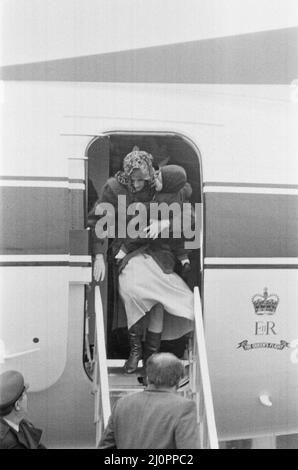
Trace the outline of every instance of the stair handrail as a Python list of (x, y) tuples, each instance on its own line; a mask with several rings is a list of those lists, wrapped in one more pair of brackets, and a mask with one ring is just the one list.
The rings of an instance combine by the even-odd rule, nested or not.
[(108, 375), (107, 357), (106, 350), (105, 338), (104, 317), (100, 288), (97, 284), (95, 287), (95, 307), (96, 329), (96, 350), (95, 365), (98, 369), (98, 374), (96, 370), (95, 378), (97, 390), (100, 393), (96, 393), (95, 398), (98, 402), (96, 408), (97, 412), (102, 414), (103, 420), (102, 425), (98, 424), (100, 420), (99, 416), (95, 416), (97, 425), (96, 432), (96, 446), (98, 445), (103, 429), (107, 426), (111, 411), (111, 410)]
[(201, 384), (203, 393), (204, 407), (206, 414), (207, 429), (209, 442), (209, 447), (212, 449), (219, 449), (217, 432), (214, 411), (210, 379), (204, 331), (203, 316), (199, 288), (195, 285), (194, 290), (195, 337), (197, 349), (198, 350), (197, 359), (199, 363)]

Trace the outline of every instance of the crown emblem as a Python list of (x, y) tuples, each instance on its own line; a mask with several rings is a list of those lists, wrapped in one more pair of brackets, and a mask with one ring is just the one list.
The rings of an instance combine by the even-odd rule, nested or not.
[(279, 301), (279, 297), (275, 294), (268, 294), (268, 290), (265, 286), (263, 295), (259, 294), (254, 295), (252, 298), (252, 302), (254, 306), (255, 312), (258, 315), (265, 315), (263, 314), (273, 315), (276, 311)]

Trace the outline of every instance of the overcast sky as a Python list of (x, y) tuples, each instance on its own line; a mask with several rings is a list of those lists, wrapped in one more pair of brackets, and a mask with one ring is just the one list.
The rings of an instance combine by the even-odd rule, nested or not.
[(264, 30), (298, 26), (298, 0), (293, 0), (0, 0), (1, 32), (2, 43), (1, 58), (2, 65), (40, 61), (122, 50), (208, 38), (226, 36)]

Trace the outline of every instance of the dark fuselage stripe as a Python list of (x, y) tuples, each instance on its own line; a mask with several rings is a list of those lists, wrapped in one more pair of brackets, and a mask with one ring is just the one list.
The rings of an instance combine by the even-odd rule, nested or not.
[(65, 188), (2, 186), (0, 190), (0, 217), (1, 221), (0, 238), (0, 254), (4, 255), (47, 254), (64, 254), (70, 252), (70, 230), (84, 230), (84, 192)]
[(57, 266), (84, 267), (91, 267), (91, 263), (85, 262), (48, 262), (44, 261), (38, 262), (39, 261), (25, 262), (22, 261), (18, 262), (16, 261), (12, 262), (6, 261), (8, 262), (0, 262), (0, 266), (11, 267), (15, 267), (28, 266), (32, 267), (39, 266)]
[[(267, 188), (286, 189), (298, 189), (298, 185), (292, 184), (279, 184), (257, 183), (245, 183), (225, 182), (205, 182), (207, 183), (203, 183), (203, 187), (231, 187), (236, 188), (234, 187), (245, 188)], [(253, 189), (252, 192), (253, 194)]]
[(205, 249), (205, 258), (298, 258), (298, 194), (287, 195), (283, 194), (226, 193), (206, 192), (205, 197), (205, 235), (204, 239)]
[(12, 176), (2, 175), (4, 176), (0, 176), (0, 181), (42, 181), (46, 181), (46, 182), (50, 181), (57, 182), (61, 182), (78, 183), (85, 184), (85, 181), (82, 179), (73, 179), (62, 177), (57, 177), (27, 176)]
[(4, 176), (0, 176), (0, 180), (18, 180), (22, 181), (22, 180), (26, 181), (30, 180), (37, 181), (68, 181), (68, 178), (64, 177), (55, 177), (35, 176), (14, 176), (2, 175)]
[(238, 264), (240, 265), (234, 264), (204, 264), (204, 269), (298, 269), (298, 264), (295, 265), (291, 264), (269, 264), (271, 265), (265, 264)]
[[(298, 269), (298, 264), (294, 265), (290, 264), (273, 264), (269, 265), (265, 264), (230, 264), (232, 265), (224, 264), (206, 264), (203, 269)], [(11, 267), (16, 267), (27, 266), (31, 267), (40, 266), (55, 266), (86, 267), (91, 267), (92, 263), (68, 262), (0, 262), (0, 266)]]
[[(204, 196), (204, 258), (298, 258), (298, 194), (268, 194), (248, 192), (249, 193), (207, 192)], [(79, 255), (85, 255), (87, 243), (87, 234), (73, 233), (70, 240), (70, 229), (84, 232), (84, 191), (70, 191), (64, 188), (0, 187), (0, 215), (1, 219), (0, 242), (0, 255), (24, 254), (58, 254), (71, 253)], [(73, 244), (73, 251), (69, 248)]]

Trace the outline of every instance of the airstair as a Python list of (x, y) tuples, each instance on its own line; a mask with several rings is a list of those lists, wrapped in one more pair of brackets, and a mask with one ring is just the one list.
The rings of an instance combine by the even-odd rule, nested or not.
[[(195, 401), (197, 406), (197, 420), (199, 429), (200, 449), (218, 449), (218, 441), (216, 428), (207, 359), (201, 303), (199, 289), (195, 286), (194, 291), (195, 328), (193, 338), (189, 341), (188, 358), (184, 362), (189, 379), (186, 384), (179, 388), (178, 392)], [(108, 360), (106, 353), (102, 303), (101, 299), (100, 288), (96, 285), (95, 292), (96, 335), (94, 355), (94, 373), (93, 377), (95, 406), (96, 448), (100, 440), (104, 429), (107, 424), (111, 411), (111, 404), (118, 398), (128, 393), (143, 391), (142, 385), (138, 385), (135, 374), (127, 375), (123, 374), (122, 369), (125, 361), (113, 360)]]

